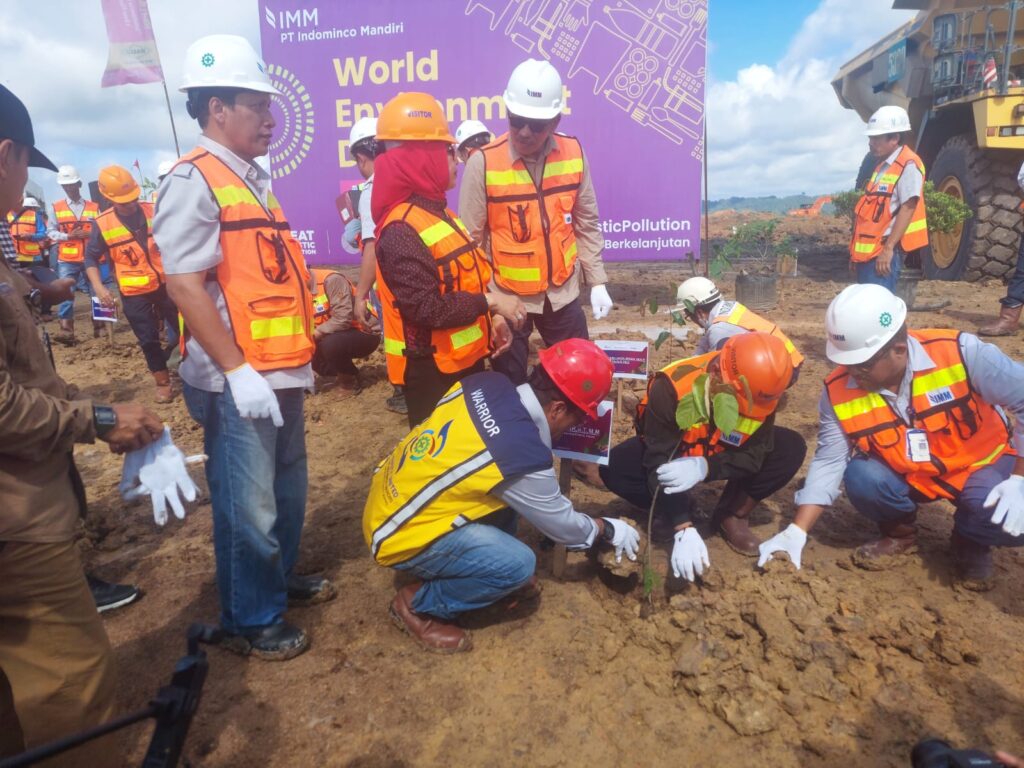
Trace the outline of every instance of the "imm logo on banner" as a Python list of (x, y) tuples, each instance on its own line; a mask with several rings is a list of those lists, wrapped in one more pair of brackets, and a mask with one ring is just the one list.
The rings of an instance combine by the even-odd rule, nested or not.
[(318, 26), (318, 8), (280, 11), (276, 13), (268, 5), (265, 9), (265, 20), (271, 28), (284, 30), (294, 28), (305, 28)]

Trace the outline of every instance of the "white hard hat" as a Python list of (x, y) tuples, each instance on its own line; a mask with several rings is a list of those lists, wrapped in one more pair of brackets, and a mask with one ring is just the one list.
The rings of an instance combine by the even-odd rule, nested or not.
[(186, 52), (183, 67), (183, 82), (178, 91), (186, 92), (190, 89), (209, 87), (229, 87), (274, 94), (278, 92), (272, 85), (266, 72), (266, 66), (247, 39), (237, 35), (215, 34), (200, 38), (190, 45)]
[(719, 301), (722, 297), (718, 288), (710, 279), (700, 276), (689, 278), (678, 286), (676, 297), (677, 308), (683, 308), (689, 302), (698, 307)]
[(868, 122), (865, 135), (870, 136), (883, 135), (893, 133), (899, 133), (911, 130), (910, 120), (907, 111), (901, 107), (889, 105), (881, 107), (872, 114)]
[(358, 142), (368, 138), (375, 138), (377, 130), (377, 117), (363, 117), (354, 124), (351, 129), (349, 139), (349, 147), (355, 146)]
[(161, 178), (169, 174), (176, 164), (177, 161), (173, 160), (162, 161), (158, 166), (157, 171), (158, 178)]
[(563, 105), (563, 91), (561, 77), (555, 68), (546, 60), (528, 59), (514, 68), (503, 96), (507, 112), (530, 119), (547, 120), (553, 119), (561, 113)]
[(469, 139), (480, 134), (491, 134), (485, 124), (478, 120), (464, 120), (458, 127), (455, 132), (456, 145), (460, 146)]
[(75, 167), (71, 165), (63, 165), (58, 168), (57, 183), (60, 185), (69, 185), (82, 182), (79, 174)]
[(871, 284), (855, 284), (847, 287), (836, 296), (829, 306), (826, 315), (826, 327), (827, 335), (826, 354), (829, 360), (840, 365), (855, 365), (867, 361), (889, 341), (905, 323), (907, 310), (905, 302), (882, 286)]
[(23, 208), (39, 208), (40, 206), (39, 202), (33, 197), (29, 196), (25, 196), (23, 200)]

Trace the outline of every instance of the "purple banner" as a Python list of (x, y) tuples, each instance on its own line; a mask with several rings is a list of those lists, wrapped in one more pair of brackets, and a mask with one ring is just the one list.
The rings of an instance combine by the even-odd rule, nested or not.
[[(527, 58), (547, 58), (563, 77), (566, 105), (559, 130), (580, 139), (594, 180), (605, 239), (605, 260), (671, 260), (698, 253), (707, 15), (707, 0), (619, 0), (609, 3), (586, 0), (376, 0), (372, 2), (303, 2), (299, 0), (259, 0), (263, 54), (270, 76), (283, 95), (276, 100), (278, 125), (270, 153), (274, 188), (311, 264), (355, 263), (358, 258), (343, 247), (343, 193), (362, 180), (346, 150), (349, 131), (358, 118), (378, 114), (384, 103), (401, 91), (425, 91), (440, 99), (453, 131), (463, 119), (481, 119), (496, 136), (507, 131), (502, 95), (512, 68)], [(453, 208), (458, 198), (455, 189), (448, 196)]]
[(101, 88), (127, 84), (139, 84), (163, 81), (163, 75), (146, 0), (102, 0), (102, 8), (109, 41), (108, 63), (101, 80)]

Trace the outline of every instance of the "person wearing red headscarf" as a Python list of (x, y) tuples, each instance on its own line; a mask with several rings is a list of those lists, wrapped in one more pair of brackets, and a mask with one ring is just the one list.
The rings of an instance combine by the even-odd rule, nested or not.
[(377, 265), (389, 379), (393, 384), (404, 385), (411, 428), (430, 415), (439, 399), (462, 377), (483, 370), (485, 358), (507, 351), (512, 339), (510, 324), (518, 329), (527, 317), (519, 297), (489, 291), (491, 268), (483, 253), (476, 247), (459, 218), (447, 207), (446, 191), (454, 186), (456, 175), (455, 140), (451, 135), (440, 104), (429, 94), (406, 92), (390, 100), (379, 115), (377, 133), (379, 145), (371, 203), (372, 216), (377, 225)]

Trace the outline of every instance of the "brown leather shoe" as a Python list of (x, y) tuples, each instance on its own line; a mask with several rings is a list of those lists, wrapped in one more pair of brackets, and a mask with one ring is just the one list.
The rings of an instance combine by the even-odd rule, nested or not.
[(472, 646), (470, 635), (452, 622), (425, 614), (419, 614), (411, 609), (412, 601), (422, 582), (415, 582), (399, 589), (391, 604), (390, 611), (391, 618), (400, 629), (410, 635), (428, 650), (440, 653), (453, 653), (470, 650)]
[(731, 549), (739, 554), (749, 557), (758, 557), (761, 540), (750, 530), (747, 517), (725, 516), (718, 521), (718, 531)]
[(532, 575), (528, 582), (499, 601), (499, 605), (508, 610), (512, 610), (521, 604), (535, 600), (541, 596), (542, 590), (541, 584), (536, 575)]
[(876, 571), (885, 570), (898, 564), (903, 556), (915, 553), (917, 549), (916, 534), (916, 525), (909, 523), (880, 523), (881, 538), (858, 547), (851, 556), (855, 565), (866, 570)]
[(1000, 312), (998, 318), (993, 322), (978, 328), (978, 335), (985, 336), (1007, 336), (1016, 334), (1019, 328), (1019, 323), (1022, 310), (1022, 306), (1012, 307), (1001, 306)]
[(955, 532), (951, 535), (951, 551), (955, 569), (957, 585), (971, 591), (982, 592), (991, 590), (995, 585), (994, 568), (991, 547), (975, 543)]

